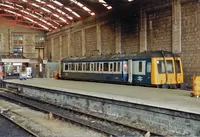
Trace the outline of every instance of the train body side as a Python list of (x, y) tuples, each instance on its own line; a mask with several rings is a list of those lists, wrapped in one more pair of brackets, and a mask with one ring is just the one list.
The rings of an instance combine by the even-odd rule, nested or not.
[[(128, 75), (126, 71), (127, 70), (122, 67), (123, 66), (126, 64), (126, 61), (120, 60), (116, 61), (103, 61), (83, 62), (78, 62), (74, 63), (70, 62), (62, 62), (61, 71), (61, 78), (63, 79), (67, 79), (84, 80), (98, 81), (115, 82), (127, 82), (127, 79)], [(66, 67), (70, 67), (73, 63), (75, 66), (82, 65), (82, 67), (83, 68), (79, 69), (78, 68), (74, 70), (75, 69), (68, 68), (67, 71), (65, 68), (67, 64), (68, 66)], [(118, 66), (114, 69), (109, 66), (114, 66), (114, 65)], [(87, 68), (87, 64), (90, 64), (89, 68)], [(112, 69), (114, 70), (111, 70)]]
[(62, 79), (88, 80), (95, 81), (113, 82), (126, 83), (137, 85), (159, 86), (166, 85), (178, 85), (183, 83), (183, 75), (182, 62), (180, 57), (171, 55), (164, 57), (160, 56), (156, 57), (152, 56), (144, 56), (131, 58), (123, 59), (118, 58), (114, 60), (110, 59), (94, 60), (87, 59), (83, 60), (78, 60), (74, 59), (70, 60), (65, 60), (61, 61), (61, 68), (60, 75)]

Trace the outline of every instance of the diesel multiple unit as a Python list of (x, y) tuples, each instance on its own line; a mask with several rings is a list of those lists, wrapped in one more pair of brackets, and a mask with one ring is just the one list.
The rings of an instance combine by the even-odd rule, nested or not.
[(183, 72), (181, 58), (176, 54), (166, 51), (150, 51), (146, 52), (135, 53), (125, 54), (121, 54), (107, 55), (76, 57), (65, 58), (61, 60), (60, 71), (60, 78), (63, 79), (87, 80), (93, 81), (114, 82), (123, 83), (127, 83), (135, 85), (145, 85), (149, 86), (168, 87), (171, 85), (175, 85), (178, 86), (183, 83)]

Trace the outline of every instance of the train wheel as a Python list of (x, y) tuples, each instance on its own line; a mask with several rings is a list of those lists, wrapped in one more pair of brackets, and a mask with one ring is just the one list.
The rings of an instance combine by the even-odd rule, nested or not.
[(190, 97), (194, 97), (194, 94), (192, 93), (191, 92)]

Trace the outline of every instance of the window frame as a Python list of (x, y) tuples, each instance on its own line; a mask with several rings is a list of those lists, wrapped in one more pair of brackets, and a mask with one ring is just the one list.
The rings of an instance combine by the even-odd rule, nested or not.
[[(166, 73), (166, 69), (165, 69), (165, 61), (164, 60), (157, 60), (156, 63), (157, 64), (157, 72), (158, 72), (158, 74), (165, 74)], [(163, 62), (164, 71), (162, 71), (162, 66), (161, 66), (161, 72), (159, 70), (158, 64), (161, 64), (157, 62)], [(162, 64), (161, 65), (162, 65)]]
[[(109, 72), (109, 62), (104, 62), (103, 65), (103, 72)], [(106, 66), (106, 70), (105, 68)]]
[(140, 61), (138, 63), (138, 72), (141, 73), (143, 72), (143, 63), (144, 62)]
[[(179, 59), (175, 59), (175, 61), (176, 73), (182, 73), (181, 66), (181, 61)], [(179, 69), (179, 72), (177, 72), (177, 65)], [(180, 64), (177, 64), (177, 60), (179, 63)]]

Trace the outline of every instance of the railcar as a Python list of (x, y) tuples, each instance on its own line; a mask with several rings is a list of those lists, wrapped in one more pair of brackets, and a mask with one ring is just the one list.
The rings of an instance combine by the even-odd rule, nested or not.
[(149, 51), (147, 52), (134, 53), (126, 54), (122, 54), (106, 55), (77, 57), (63, 58), (60, 63), (60, 78), (63, 79), (87, 80), (94, 81), (114, 82), (131, 84), (134, 85), (141, 85), (152, 86), (163, 87), (180, 86), (183, 82), (183, 75), (182, 62), (180, 56), (171, 52), (165, 51)]

